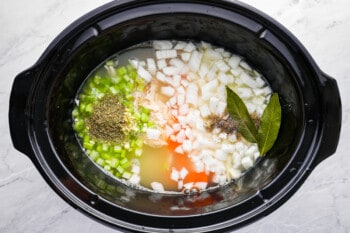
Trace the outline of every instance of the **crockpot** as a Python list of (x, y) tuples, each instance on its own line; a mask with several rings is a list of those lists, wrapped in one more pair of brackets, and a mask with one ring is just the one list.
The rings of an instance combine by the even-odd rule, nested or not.
[[(335, 152), (339, 138), (341, 122), (341, 103), (336, 81), (322, 72), (306, 50), (293, 35), (273, 19), (253, 8), (237, 1), (183, 0), (123, 0), (112, 2), (96, 9), (79, 19), (67, 28), (53, 41), (35, 64), (17, 76), (14, 81), (10, 98), (9, 121), (12, 140), (15, 148), (27, 155), (50, 186), (69, 204), (95, 219), (124, 231), (153, 232), (194, 232), (225, 231), (235, 229), (269, 214), (294, 194), (317, 164)], [(77, 91), (90, 72), (115, 53), (136, 44), (154, 39), (205, 41), (224, 48), (245, 58), (247, 62), (264, 75), (274, 92), (279, 92), (282, 108), (282, 121), (279, 136), (272, 150), (239, 179), (218, 189), (208, 190), (196, 195), (175, 195), (156, 193), (129, 187), (108, 175), (91, 161), (81, 148), (72, 126), (72, 111)]]

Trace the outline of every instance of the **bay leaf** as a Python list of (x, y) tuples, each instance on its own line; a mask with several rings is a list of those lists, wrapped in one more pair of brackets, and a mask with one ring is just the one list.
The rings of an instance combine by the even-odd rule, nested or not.
[(260, 156), (264, 156), (272, 147), (277, 139), (281, 123), (281, 105), (280, 105), (278, 93), (274, 93), (271, 97), (270, 100), (261, 117), (258, 132), (258, 145), (260, 153)]
[(229, 113), (234, 120), (238, 122), (238, 132), (248, 141), (252, 143), (257, 143), (258, 141), (258, 132), (254, 123), (242, 99), (233, 91), (228, 87), (226, 85), (227, 99), (227, 109)]

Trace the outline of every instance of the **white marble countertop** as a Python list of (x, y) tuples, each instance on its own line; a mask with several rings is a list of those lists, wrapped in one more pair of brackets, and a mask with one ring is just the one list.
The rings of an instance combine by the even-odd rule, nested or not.
[[(110, 228), (94, 221), (79, 212), (67, 204), (52, 191), (39, 174), (27, 157), (14, 149), (11, 143), (8, 126), (8, 114), (9, 96), (13, 80), (16, 75), (33, 64), (52, 40), (68, 25), (74, 20), (96, 7), (108, 2), (108, 0), (96, 0), (92, 1), (80, 0), (35, 0), (27, 1), (23, 0), (9, 1), (1, 0), (0, 15), (0, 74), (0, 118), (0, 232), (5, 233), (68, 233), (72, 232), (99, 233), (118, 232)], [(343, 233), (350, 232), (350, 143), (350, 105), (348, 101), (350, 97), (350, 0), (244, 0), (243, 1), (263, 11), (276, 19), (291, 31), (304, 45), (309, 51), (323, 71), (336, 79), (339, 86), (343, 103), (343, 117), (341, 138), (336, 154), (321, 163), (312, 173), (295, 195), (278, 209), (266, 217), (252, 224), (236, 231), (242, 233), (280, 232), (301, 233)]]

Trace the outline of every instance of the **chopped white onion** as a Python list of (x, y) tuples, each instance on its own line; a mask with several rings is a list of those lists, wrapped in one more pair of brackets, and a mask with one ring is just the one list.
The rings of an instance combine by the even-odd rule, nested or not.
[(173, 45), (171, 41), (159, 40), (155, 40), (154, 39), (153, 44), (154, 49), (161, 50), (165, 50), (172, 49)]
[(164, 188), (162, 184), (158, 182), (151, 182), (151, 186), (154, 191), (160, 192), (164, 192)]

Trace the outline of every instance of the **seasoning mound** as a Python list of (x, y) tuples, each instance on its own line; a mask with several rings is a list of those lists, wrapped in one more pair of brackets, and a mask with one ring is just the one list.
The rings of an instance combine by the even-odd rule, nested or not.
[(126, 124), (125, 107), (119, 102), (117, 97), (112, 95), (106, 95), (96, 104), (91, 115), (87, 120), (87, 127), (90, 135), (94, 138), (98, 140), (109, 142), (122, 142), (124, 139), (124, 129), (123, 129)]

